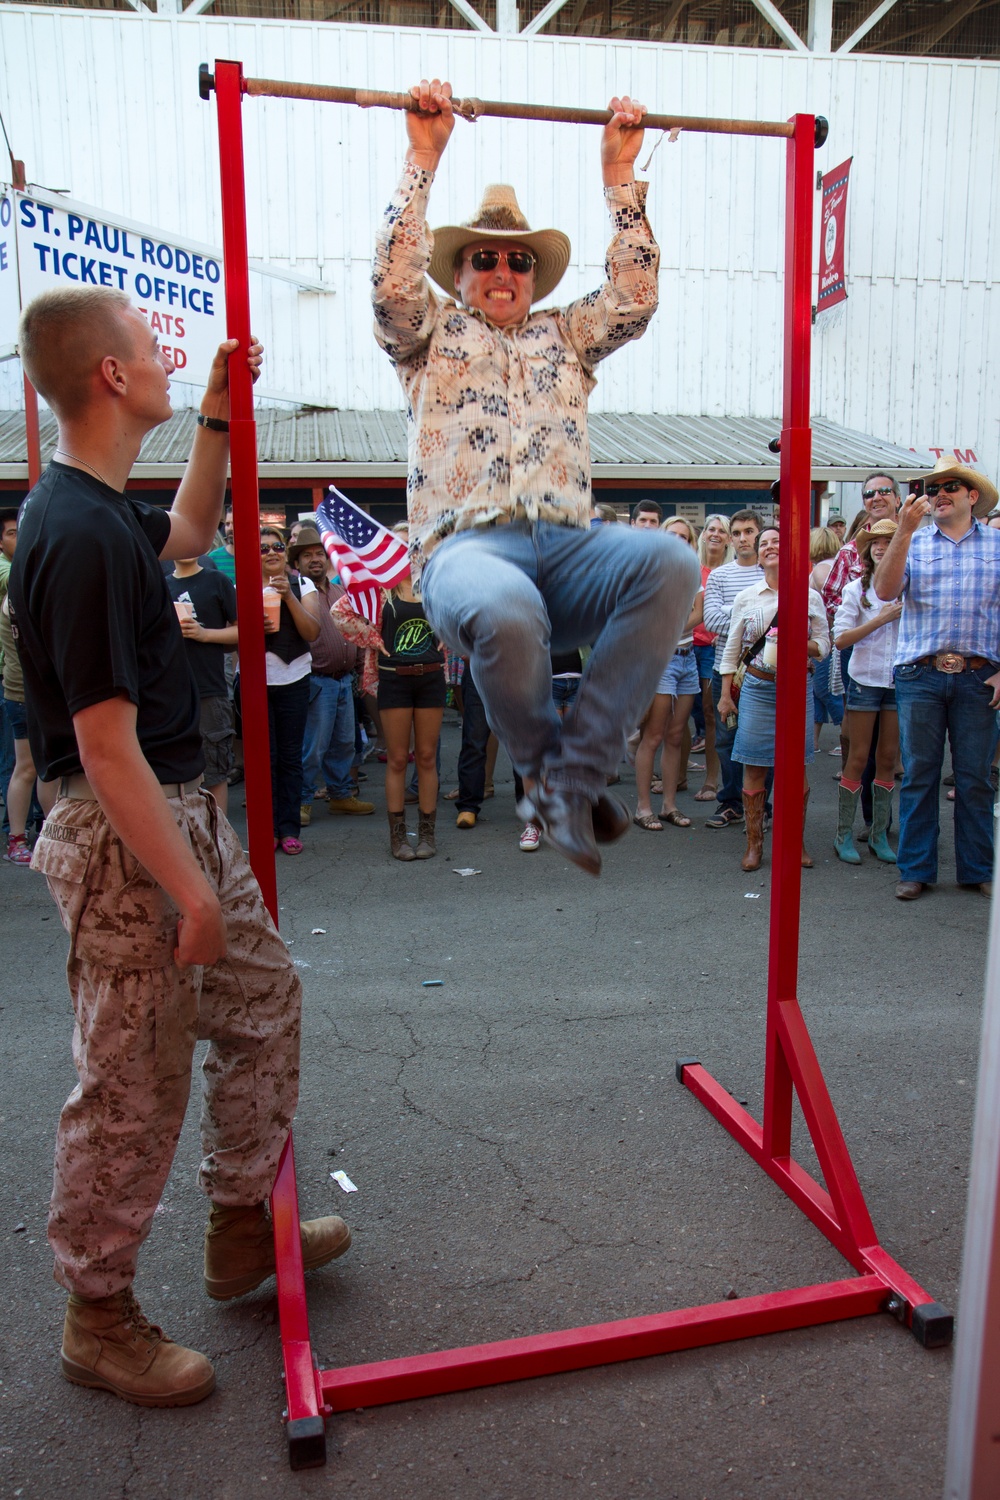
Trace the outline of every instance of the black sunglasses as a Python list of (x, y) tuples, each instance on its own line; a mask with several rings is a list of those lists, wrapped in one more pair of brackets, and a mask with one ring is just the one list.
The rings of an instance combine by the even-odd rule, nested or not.
[(501, 251), (494, 249), (480, 249), (472, 252), (468, 261), (476, 272), (492, 271), (496, 269), (502, 258), (512, 273), (519, 275), (527, 275), (536, 264), (536, 258), (531, 252), (521, 250)]
[(969, 487), (963, 483), (956, 480), (952, 480), (940, 484), (934, 483), (925, 484), (924, 491), (925, 495), (930, 498), (935, 497), (941, 489), (948, 494), (954, 494)]
[(267, 543), (261, 542), (260, 547), (261, 555), (264, 556), (272, 552), (279, 554), (285, 553), (286, 549), (285, 544), (281, 542)]
[(869, 500), (877, 496), (885, 497), (896, 493), (891, 487), (879, 487), (863, 491), (863, 500)]

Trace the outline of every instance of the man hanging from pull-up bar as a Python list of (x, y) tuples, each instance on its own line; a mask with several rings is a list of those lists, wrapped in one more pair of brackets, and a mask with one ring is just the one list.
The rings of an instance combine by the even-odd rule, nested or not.
[[(373, 277), (377, 340), (393, 361), (407, 397), (409, 424), (408, 502), (412, 566), (429, 620), (454, 652), (468, 658), (491, 723), (525, 781), (524, 815), (539, 821), (549, 842), (590, 874), (600, 874), (599, 844), (622, 836), (630, 814), (605, 788), (621, 757), (625, 729), (639, 720), (687, 617), (700, 577), (692, 551), (669, 536), (642, 536), (626, 527), (589, 528), (591, 492), (587, 407), (595, 363), (644, 332), (657, 304), (658, 250), (644, 211), (646, 185), (634, 181), (633, 164), (642, 144), (644, 105), (614, 97), (600, 148), (606, 199), (614, 227), (603, 286), (562, 308), (531, 312), (556, 288), (570, 260), (570, 241), (558, 230), (531, 231), (508, 185), (489, 186), (472, 221), (428, 232), (425, 215), (430, 186), (454, 125), (450, 84), (425, 80), (410, 90), (420, 109), (406, 114), (409, 145), (404, 172), (378, 233)], [(593, 643), (575, 704), (561, 720), (552, 703), (550, 653)], [(425, 272), (443, 289), (444, 299), (429, 286)]]

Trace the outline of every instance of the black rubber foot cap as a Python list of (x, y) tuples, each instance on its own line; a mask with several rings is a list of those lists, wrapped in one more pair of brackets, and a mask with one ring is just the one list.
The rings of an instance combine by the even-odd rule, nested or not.
[(953, 1342), (954, 1326), (954, 1315), (935, 1301), (927, 1304), (914, 1306), (912, 1316), (912, 1333), (925, 1348), (936, 1348), (949, 1346)]
[(325, 1423), (322, 1416), (317, 1416), (288, 1420), (286, 1426), (290, 1467), (293, 1471), (326, 1466), (326, 1444)]
[(688, 1066), (700, 1065), (700, 1059), (691, 1057), (676, 1058), (675, 1065), (675, 1075), (676, 1079), (679, 1083), (683, 1083), (683, 1069)]

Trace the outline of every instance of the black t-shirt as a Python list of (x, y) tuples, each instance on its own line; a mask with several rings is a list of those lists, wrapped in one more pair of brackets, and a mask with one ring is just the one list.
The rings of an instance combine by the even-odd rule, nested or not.
[(27, 497), (20, 511), (17, 555), (12, 569), (10, 593), (17, 620), (27, 703), (29, 739), (37, 772), (46, 781), (82, 770), (71, 718), (81, 710), (124, 693), (137, 708), (137, 736), (142, 751), (160, 782), (187, 781), (198, 775), (204, 766), (199, 729), (200, 704), (177, 619), (157, 556), (169, 536), (170, 522), (166, 512), (128, 497), (74, 468), (53, 462)]
[[(173, 601), (185, 601), (193, 605), (196, 621), (208, 630), (224, 629), (236, 621), (236, 592), (233, 583), (215, 568), (186, 577), (178, 578), (171, 573), (166, 576), (167, 587)], [(196, 641), (185, 637), (184, 642), (187, 657), (200, 697), (226, 696), (225, 655), (230, 648), (214, 643)]]
[(388, 659), (380, 655), (380, 665), (394, 666), (440, 662), (444, 659), (437, 646), (434, 632), (424, 613), (422, 604), (389, 597), (383, 608), (381, 624), (382, 639), (389, 653)]

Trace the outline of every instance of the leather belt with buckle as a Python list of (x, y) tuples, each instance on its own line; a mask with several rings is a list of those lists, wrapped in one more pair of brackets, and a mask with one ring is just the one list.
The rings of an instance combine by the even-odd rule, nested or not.
[(980, 656), (964, 656), (958, 653), (946, 651), (918, 658), (915, 665), (930, 666), (945, 674), (957, 674), (969, 670), (977, 670), (987, 664), (987, 659)]

